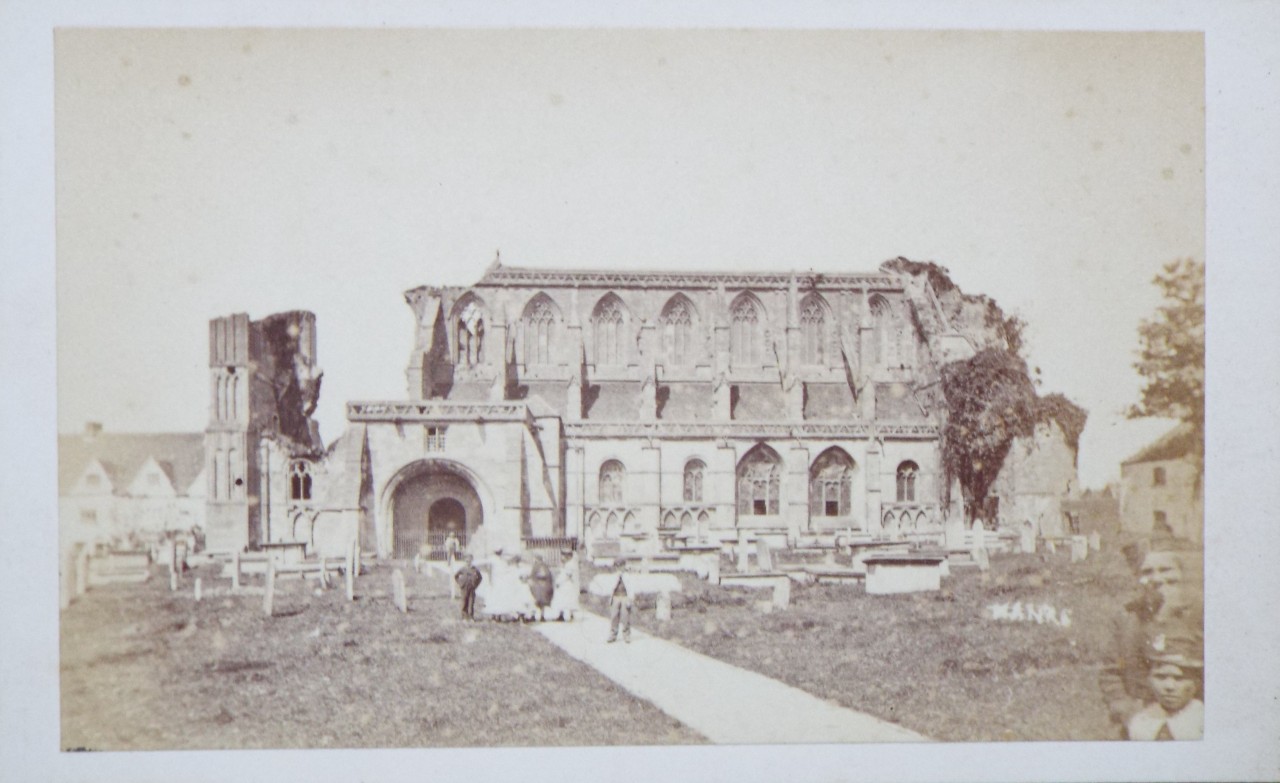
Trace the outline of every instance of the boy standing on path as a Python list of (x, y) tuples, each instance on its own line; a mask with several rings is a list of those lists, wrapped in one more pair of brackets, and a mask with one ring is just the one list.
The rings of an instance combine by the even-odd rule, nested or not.
[(620, 624), (621, 624), (624, 642), (630, 643), (631, 625), (631, 616), (633, 608), (633, 594), (629, 587), (627, 578), (629, 571), (626, 560), (619, 558), (615, 563), (618, 573), (617, 580), (610, 599), (610, 634), (606, 643), (612, 643), (616, 641)]
[(472, 554), (467, 554), (463, 565), (454, 576), (455, 582), (461, 590), (462, 596), (461, 612), (464, 619), (474, 620), (476, 591), (483, 578), (480, 572), (473, 564), (473, 558)]

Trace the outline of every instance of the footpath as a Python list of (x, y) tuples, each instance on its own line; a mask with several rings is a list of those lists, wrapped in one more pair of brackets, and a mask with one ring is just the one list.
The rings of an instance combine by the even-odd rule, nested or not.
[(773, 679), (705, 656), (679, 645), (633, 629), (632, 641), (607, 644), (608, 620), (584, 610), (572, 623), (540, 623), (535, 629), (573, 657), (592, 666), (632, 694), (647, 701), (717, 744), (829, 743), (927, 741), (927, 737), (875, 717), (831, 703)]

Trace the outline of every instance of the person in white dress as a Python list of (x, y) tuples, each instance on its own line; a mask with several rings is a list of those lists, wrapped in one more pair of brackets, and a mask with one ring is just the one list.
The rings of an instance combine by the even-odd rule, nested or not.
[(505, 557), (502, 549), (498, 549), (488, 563), (490, 570), (487, 591), (482, 581), (479, 595), (483, 600), (482, 614), (494, 619), (511, 620), (530, 618), (534, 616), (535, 608), (527, 583), (523, 580), (517, 557), (509, 560)]
[(561, 570), (556, 574), (555, 588), (549, 613), (552, 618), (558, 618), (564, 621), (572, 621), (580, 608), (580, 570), (578, 560), (573, 551), (566, 551), (562, 553), (563, 559)]

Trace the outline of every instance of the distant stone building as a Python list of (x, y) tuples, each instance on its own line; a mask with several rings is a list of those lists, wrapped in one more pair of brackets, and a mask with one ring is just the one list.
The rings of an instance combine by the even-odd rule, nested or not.
[(1030, 437), (1015, 438), (989, 494), (998, 499), (997, 521), (1001, 526), (1012, 527), (1031, 522), (1038, 536), (1054, 538), (1072, 535), (1071, 517), (1063, 502), (1078, 497), (1077, 453), (1068, 443), (1060, 425), (1054, 420), (1037, 423)]
[(1203, 541), (1203, 495), (1193, 450), (1196, 442), (1190, 427), (1184, 424), (1178, 426), (1121, 464), (1120, 518), (1123, 531), (1140, 535), (1149, 535), (1163, 532), (1198, 543)]
[(318, 389), (313, 315), (287, 312), (255, 323), (242, 314), (211, 322), (213, 402), (206, 442), (210, 479), (209, 548), (242, 548), (275, 541), (305, 541), (313, 550), (340, 553), (352, 538), (380, 557), (410, 557), (453, 530), (479, 551), (522, 548), (537, 540), (575, 538), (587, 544), (645, 551), (679, 539), (726, 540), (745, 532), (792, 544), (829, 542), (843, 530), (878, 537), (942, 539), (940, 424), (945, 413), (937, 381), (940, 364), (974, 355), (975, 338), (951, 326), (952, 319), (973, 315), (978, 342), (992, 338), (989, 300), (971, 298), (944, 306), (926, 276), (886, 269), (870, 273), (768, 273), (569, 270), (516, 268), (494, 263), (472, 287), (417, 287), (404, 295), (415, 316), (415, 340), (407, 363), (405, 399), (348, 402), (348, 430), (325, 450), (309, 418)]
[(204, 524), (206, 511), (203, 438), (200, 433), (145, 434), (104, 432), (100, 424), (89, 423), (82, 434), (58, 436), (60, 532), (65, 544), (106, 541), (136, 533), (150, 534), (166, 530), (187, 530)]

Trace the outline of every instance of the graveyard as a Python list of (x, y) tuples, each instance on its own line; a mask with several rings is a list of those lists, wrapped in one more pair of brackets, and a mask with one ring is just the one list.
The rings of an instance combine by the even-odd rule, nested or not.
[[(153, 567), (150, 580), (92, 587), (61, 613), (62, 748), (88, 750), (431, 747), (603, 745), (625, 735), (635, 744), (698, 743), (701, 738), (519, 625), (461, 622), (445, 582), (405, 570), (409, 612), (398, 611), (392, 589), (393, 567), (371, 566), (357, 582), (355, 601), (348, 601), (340, 581), (325, 589), (312, 579), (279, 578), (271, 617), (264, 614), (263, 575), (245, 576), (243, 589), (234, 595), (218, 564), (188, 570), (174, 592), (165, 568)], [(202, 600), (194, 601), (196, 578), (201, 579)]]
[[(261, 569), (247, 569), (235, 589), (224, 562), (200, 564), (172, 580), (168, 569), (152, 564), (148, 580), (127, 579), (90, 587), (62, 613), (62, 742), (65, 749), (503, 746), (700, 743), (705, 738), (556, 648), (525, 623), (461, 622), (445, 577), (437, 571), (418, 573), (410, 563), (369, 560), (355, 581), (281, 569), (270, 581)], [(660, 576), (678, 581), (678, 590), (639, 598), (636, 629), (938, 740), (1113, 739), (1096, 680), (1110, 645), (1109, 629), (1133, 580), (1117, 548), (1108, 545), (1080, 561), (1061, 545), (1053, 552), (991, 554), (987, 570), (972, 564), (951, 569), (938, 590), (871, 595), (861, 579), (845, 578), (855, 565), (848, 554), (788, 562), (780, 552), (764, 574), (758, 560), (717, 556), (718, 581), (682, 570)], [(583, 609), (605, 614), (604, 599), (584, 592)], [(583, 586), (610, 569), (583, 565)]]
[[(768, 591), (717, 587), (695, 578), (682, 577), (682, 591), (673, 595), (670, 621), (655, 621), (655, 599), (641, 600), (637, 627), (701, 653), (767, 676), (936, 739), (950, 741), (1063, 740), (1116, 740), (1097, 685), (1098, 675), (1114, 644), (1110, 629), (1134, 583), (1132, 574), (1119, 552), (1105, 549), (1078, 563), (1060, 548), (1055, 554), (992, 554), (990, 571), (954, 568), (939, 591), (870, 596), (859, 581), (793, 585), (786, 609), (775, 608)], [(603, 611), (603, 601), (594, 598), (593, 611)]]

